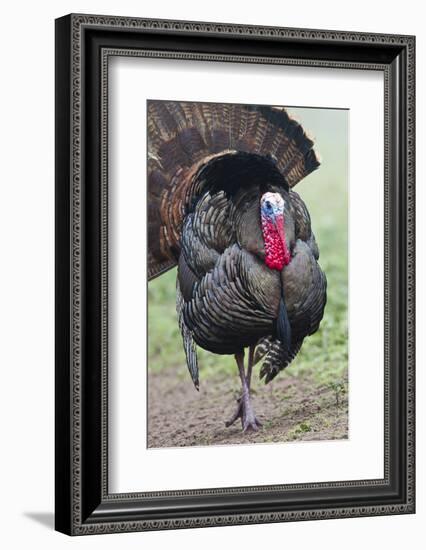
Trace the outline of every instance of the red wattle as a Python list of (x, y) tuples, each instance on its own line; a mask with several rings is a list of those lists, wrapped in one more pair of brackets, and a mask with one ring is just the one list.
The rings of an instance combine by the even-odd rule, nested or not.
[(266, 217), (262, 216), (262, 229), (264, 241), (265, 253), (265, 263), (269, 268), (281, 271), (290, 261), (290, 254), (286, 244), (284, 228), (284, 220), (283, 216), (277, 216), (274, 224), (272, 220)]

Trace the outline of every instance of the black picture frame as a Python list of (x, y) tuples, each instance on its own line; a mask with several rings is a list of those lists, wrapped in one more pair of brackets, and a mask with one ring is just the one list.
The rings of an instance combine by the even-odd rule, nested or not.
[[(55, 449), (56, 455), (56, 529), (66, 534), (77, 535), (163, 529), (414, 513), (415, 504), (414, 401), (414, 265), (415, 45), (414, 36), (284, 28), (72, 14), (56, 20), (56, 409)], [(385, 318), (385, 405), (384, 478), (380, 480), (344, 481), (340, 482), (150, 493), (108, 494), (107, 463), (107, 401), (108, 397), (107, 360), (107, 168), (104, 150), (108, 112), (106, 85), (108, 59), (109, 55), (133, 55), (136, 50), (145, 57), (255, 63), (270, 63), (350, 69), (372, 69), (384, 72), (385, 162)]]

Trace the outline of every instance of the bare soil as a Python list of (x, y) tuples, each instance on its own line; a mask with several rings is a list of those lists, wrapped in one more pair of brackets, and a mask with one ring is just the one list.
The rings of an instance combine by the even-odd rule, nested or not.
[(223, 375), (201, 379), (200, 391), (196, 392), (188, 374), (181, 366), (148, 373), (148, 448), (236, 444), (247, 443), (268, 443), (292, 441), (331, 440), (348, 438), (348, 404), (347, 393), (341, 393), (330, 387), (322, 387), (307, 377), (303, 378), (283, 373), (266, 386), (257, 380), (254, 372), (252, 384), (254, 409), (263, 426), (258, 432), (242, 433), (240, 420), (230, 427), (225, 427), (225, 421), (233, 414), (239, 390), (237, 372), (232, 379)]

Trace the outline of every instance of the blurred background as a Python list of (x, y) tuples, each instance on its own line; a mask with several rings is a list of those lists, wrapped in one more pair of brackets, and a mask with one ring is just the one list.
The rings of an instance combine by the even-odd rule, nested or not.
[(239, 423), (226, 429), (223, 422), (233, 411), (240, 384), (234, 357), (215, 355), (198, 348), (200, 372), (200, 392), (195, 391), (188, 372), (175, 310), (176, 288), (176, 268), (148, 283), (148, 446), (153, 447), (337, 439), (348, 438), (348, 138), (349, 110), (289, 107), (288, 112), (300, 122), (305, 130), (315, 140), (315, 148), (321, 158), (321, 166), (295, 187), (310, 211), (313, 229), (320, 249), (319, 263), (326, 274), (328, 283), (328, 298), (324, 316), (318, 332), (305, 340), (298, 357), (267, 387), (258, 380), (256, 366), (253, 377), (254, 405), (259, 418), (264, 421), (263, 429), (256, 434), (242, 435)]

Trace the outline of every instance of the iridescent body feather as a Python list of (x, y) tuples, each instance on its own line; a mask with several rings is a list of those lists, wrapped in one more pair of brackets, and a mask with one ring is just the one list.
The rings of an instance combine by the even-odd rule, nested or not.
[[(178, 264), (177, 291), (177, 312), (190, 374), (198, 390), (199, 378), (196, 345), (217, 354), (235, 354), (242, 383), (242, 393), (236, 412), (228, 424), (240, 417), (244, 431), (261, 426), (250, 405), (250, 373), (256, 362), (263, 361), (260, 374), (268, 383), (295, 358), (305, 338), (318, 329), (326, 302), (326, 279), (317, 261), (319, 254), (307, 208), (301, 198), (291, 187), (319, 166), (311, 141), (298, 123), (291, 119), (284, 109), (255, 106), (149, 101), (148, 106), (148, 187), (149, 199), (148, 222), (149, 244), (148, 263), (149, 277), (153, 278)], [(243, 360), (245, 347), (250, 349), (247, 372)]]

